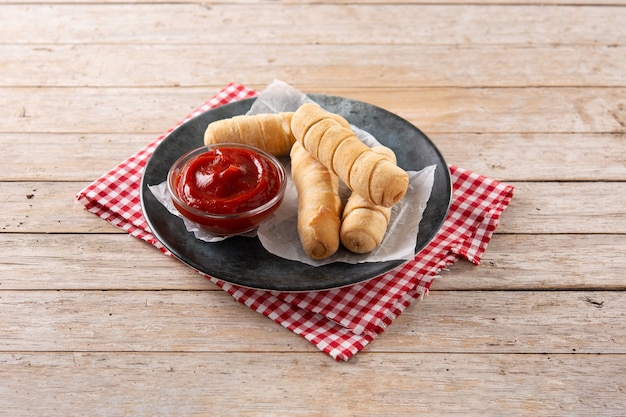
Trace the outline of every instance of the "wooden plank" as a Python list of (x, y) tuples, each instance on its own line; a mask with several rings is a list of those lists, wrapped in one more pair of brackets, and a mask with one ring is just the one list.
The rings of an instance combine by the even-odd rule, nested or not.
[[(223, 291), (52, 291), (0, 291), (0, 309), (3, 318), (0, 327), (3, 351), (164, 351), (207, 352), (211, 351), (268, 352), (314, 351), (315, 347), (272, 321), (238, 303)], [(374, 352), (411, 352), (506, 353), (626, 353), (626, 296), (624, 292), (600, 291), (547, 292), (511, 291), (437, 291), (408, 308), (367, 350)]]
[(218, 290), (219, 288), (195, 271), (171, 257), (164, 255), (151, 245), (124, 234), (85, 234), (76, 235), (52, 234), (48, 235), (0, 233), (0, 290), (62, 289), (80, 290), (138, 289)]
[[(169, 257), (165, 256), (149, 245), (122, 234), (53, 234), (49, 235), (0, 233), (0, 289), (5, 290), (188, 290), (217, 290), (218, 288), (190, 268)], [(431, 291), (456, 290), (626, 290), (626, 282), (623, 277), (626, 264), (626, 236), (593, 234), (587, 235), (529, 235), (495, 234), (480, 265), (476, 266), (466, 261), (461, 261), (443, 272), (433, 285)]]
[[(626, 233), (626, 194), (622, 193), (624, 183), (616, 182), (525, 182), (512, 184), (516, 186), (515, 195), (510, 206), (501, 217), (498, 232), (531, 234), (544, 233), (610, 233)], [(21, 233), (114, 233), (118, 231), (92, 214), (86, 211), (74, 201), (75, 194), (88, 184), (69, 182), (0, 182), (0, 232)], [(585, 196), (585, 201), (581, 202), (581, 196)]]
[(0, 133), (0, 146), (3, 150), (2, 159), (8, 162), (0, 165), (0, 181), (81, 181), (86, 182), (94, 180), (110, 170), (157, 138), (158, 134), (142, 134), (138, 133), (130, 134), (32, 134), (15, 132), (17, 133)]
[[(340, 77), (326, 85), (293, 85), (304, 92), (316, 92), (353, 98), (377, 105), (397, 114), (413, 123), (429, 135), (446, 133), (626, 133), (626, 107), (623, 102), (626, 88), (411, 88), (380, 88), (356, 87), (347, 89), (339, 86), (343, 81)], [(148, 133), (161, 134), (201, 105), (232, 79), (227, 79), (217, 85), (194, 88), (0, 88), (0, 108), (3, 112), (4, 123), (0, 128), (0, 132), (97, 134), (120, 133)], [(58, 112), (58, 103), (64, 103), (64, 112)], [(249, 88), (263, 89), (265, 85), (253, 85)]]
[(626, 407), (623, 393), (625, 369), (624, 355), (552, 355), (378, 354), (362, 353), (349, 363), (334, 362), (318, 353), (301, 355), (220, 353), (201, 354), (169, 353), (123, 353), (119, 354), (74, 352), (42, 353), (0, 353), (0, 374), (6, 394), (0, 397), (3, 412), (15, 417), (38, 415), (90, 415), (109, 416), (132, 415), (171, 416), (241, 415), (250, 416), (380, 416), (384, 415), (405, 416), (428, 415), (446, 416), (459, 415), (459, 404), (467, 415), (501, 416), (504, 409), (507, 416), (549, 415), (555, 417), (621, 415)]
[[(456, 133), (452, 134), (438, 133), (430, 136), (449, 164), (456, 165), (490, 177), (505, 181), (626, 181), (626, 137), (626, 133), (604, 134), (547, 134), (543, 133), (527, 134), (512, 134), (506, 133), (490, 134)], [(11, 162), (0, 165), (0, 181), (90, 181), (102, 175), (149, 143), (157, 138), (159, 134), (57, 134), (35, 133), (0, 133), (0, 146), (3, 150), (3, 159)], [(586, 156), (583, 164), (579, 159), (581, 154)]]
[(54, 351), (214, 351), (230, 351), (234, 350), (255, 351), (291, 351), (295, 345), (299, 350), (314, 351), (315, 347), (272, 321), (240, 304), (223, 291), (48, 291), (20, 292), (6, 291), (0, 293), (0, 308), (3, 318), (0, 328), (3, 350)]
[(0, 29), (0, 39), (20, 44), (77, 43), (135, 43), (154, 44), (159, 43), (212, 45), (211, 62), (215, 45), (227, 44), (248, 45), (279, 44), (342, 44), (469, 45), (484, 44), (529, 45), (574, 44), (611, 45), (624, 43), (617, 28), (626, 26), (626, 19), (622, 6), (599, 5), (595, 3), (559, 6), (508, 4), (494, 4), (487, 7), (477, 4), (441, 4), (405, 3), (347, 4), (340, 2), (306, 4), (260, 3), (166, 4), (137, 4), (133, 3), (89, 4), (27, 4), (5, 4), (0, 7), (5, 24)]
[[(526, 5), (530, 6), (534, 5), (547, 7), (579, 5), (580, 6), (621, 6), (626, 5), (625, 0), (604, 0), (596, 2), (592, 0), (551, 0), (547, 2), (543, 0), (457, 0), (453, 1), (427, 0), (397, 0), (393, 4), (413, 4), (420, 5), (429, 4), (449, 7), (460, 4), (490, 6), (508, 5), (513, 6)], [(355, 0), (243, 0), (229, 0), (227, 4), (232, 4), (252, 6), (259, 5), (274, 5), (279, 4), (283, 6), (292, 7), (295, 5), (343, 4), (348, 5), (355, 4)], [(90, 0), (86, 1), (80, 0), (47, 0), (45, 4), (117, 4), (118, 0)], [(189, 4), (187, 0), (140, 0), (133, 3), (142, 4)], [(358, 4), (369, 4), (376, 5), (381, 4), (381, 0), (359, 0)], [(18, 4), (42, 4), (35, 0), (21, 0)], [(11, 5), (15, 3), (13, 0), (0, 0), (0, 4), (6, 4)], [(212, 5), (221, 3), (210, 3)]]
[(626, 229), (620, 226), (626, 223), (626, 196), (622, 191), (624, 183), (602, 182), (585, 182), (577, 183), (558, 182), (554, 183), (512, 183), (516, 188), (514, 197), (509, 207), (502, 215), (499, 232), (508, 233), (624, 233)]
[(33, 182), (0, 182), (0, 232), (11, 233), (58, 233), (67, 228), (71, 229), (75, 232), (102, 233), (122, 233), (120, 230), (85, 210), (75, 199), (75, 195), (87, 184), (68, 182), (49, 182), (45, 183)]
[[(626, 87), (626, 45), (585, 45), (507, 46), (507, 54), (502, 53), (503, 45), (384, 45), (357, 44), (352, 46), (319, 44), (303, 45), (279, 45), (264, 43), (238, 46), (235, 54), (231, 44), (211, 45), (211, 63), (203, 63), (197, 59), (206, 52), (207, 44), (201, 43), (192, 45), (128, 45), (106, 44), (72, 45), (38, 44), (32, 45), (0, 45), (0, 61), (4, 62), (1, 87), (46, 86), (50, 87), (79, 86), (102, 87), (117, 86), (140, 87), (168, 86), (193, 87), (205, 85), (220, 79), (229, 79), (235, 67), (238, 77), (248, 83), (259, 84), (266, 82), (268, 73), (279, 79), (285, 79), (294, 84), (311, 83), (320, 84), (335, 83), (344, 87), (370, 85), (382, 87), (474, 87), (577, 86)], [(336, 73), (359, 73), (359, 77), (338, 79)], [(250, 61), (262, 63), (264, 71), (249, 65)], [(40, 70), (25, 73), (24, 66)], [(420, 60), (413, 59), (418, 53)]]
[[(464, 291), (458, 292), (434, 291), (421, 302), (415, 303), (397, 319), (371, 347), (371, 351), (408, 351), (426, 349), (441, 352), (523, 352), (625, 353), (626, 343), (626, 324), (621, 324), (624, 313), (620, 311), (626, 298), (625, 292), (581, 291), (564, 292), (556, 291), (490, 291), (482, 292)], [(596, 342), (588, 340), (587, 332), (595, 333)]]
[[(229, 82), (225, 81), (218, 86), (194, 89), (175, 89), (175, 95), (169, 88), (156, 90), (117, 88), (110, 89), (88, 88), (58, 88), (53, 89), (25, 88), (21, 89), (7, 88), (0, 88), (0, 108), (2, 112), (3, 123), (0, 128), (4, 132), (41, 133), (103, 134), (114, 133), (145, 133), (162, 134), (197, 108)], [(58, 112), (59, 103), (63, 103), (64, 111)]]
[(471, 290), (494, 289), (504, 290), (527, 289), (545, 290), (566, 289), (610, 289), (622, 291), (626, 290), (626, 281), (623, 277), (623, 272), (626, 268), (626, 258), (620, 254), (626, 253), (626, 235), (604, 235), (600, 234), (582, 235), (578, 234), (524, 235), (495, 234), (492, 239), (480, 265), (476, 266), (468, 262), (459, 262), (442, 273), (432, 286), (432, 290)]
[(621, 133), (613, 134), (551, 134), (547, 133), (525, 134), (509, 134), (505, 133), (489, 134), (474, 134), (457, 133), (453, 134), (432, 134), (431, 138), (442, 153), (447, 162), (502, 181), (623, 181), (626, 173), (626, 135)]

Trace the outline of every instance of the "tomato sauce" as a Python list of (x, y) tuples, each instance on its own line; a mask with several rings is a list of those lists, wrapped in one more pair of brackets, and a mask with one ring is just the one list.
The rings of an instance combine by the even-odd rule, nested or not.
[(174, 183), (177, 195), (189, 206), (205, 212), (216, 214), (235, 214), (245, 212), (262, 206), (274, 198), (278, 193), (281, 186), (280, 174), (275, 166), (263, 156), (250, 150), (234, 147), (219, 147), (207, 151), (186, 162), (179, 172)]

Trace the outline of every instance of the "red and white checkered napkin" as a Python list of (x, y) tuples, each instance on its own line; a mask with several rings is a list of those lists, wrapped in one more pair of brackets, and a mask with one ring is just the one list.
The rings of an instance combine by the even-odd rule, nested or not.
[[(457, 167), (451, 166), (450, 170), (453, 182), (453, 200), (448, 217), (434, 239), (411, 261), (379, 277), (345, 288), (304, 293), (290, 293), (263, 291), (244, 288), (209, 277), (206, 277), (242, 303), (305, 338), (335, 359), (347, 360), (365, 347), (387, 328), (401, 312), (415, 300), (428, 291), (434, 277), (445, 267), (464, 257), (477, 265), (497, 225), (499, 216), (508, 205), (513, 194), (513, 187)], [(165, 253), (170, 254), (152, 234), (142, 213), (140, 199), (140, 183), (143, 169), (156, 147), (174, 128), (203, 112), (226, 103), (255, 96), (256, 92), (241, 85), (231, 83), (172, 129), (88, 186), (77, 195), (77, 199), (90, 211), (132, 235), (147, 241)]]

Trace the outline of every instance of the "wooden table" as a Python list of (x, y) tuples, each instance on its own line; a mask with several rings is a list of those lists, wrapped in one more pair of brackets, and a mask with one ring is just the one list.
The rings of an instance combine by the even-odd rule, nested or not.
[[(246, 1), (210, 3), (5, 0), (0, 7), (0, 416), (413, 416), (418, 415), (625, 416), (626, 408), (626, 1), (608, 0), (597, 6), (589, 0), (535, 1), (378, 2), (320, 1)], [(450, 163), (514, 185), (517, 190), (479, 267), (463, 261), (444, 271), (424, 300), (415, 303), (366, 349), (347, 362), (336, 362), (305, 340), (242, 305), (190, 269), (85, 211), (73, 198), (79, 190), (169, 128), (230, 81), (260, 90), (276, 77), (306, 91), (340, 95), (376, 104), (404, 117), (427, 133)]]

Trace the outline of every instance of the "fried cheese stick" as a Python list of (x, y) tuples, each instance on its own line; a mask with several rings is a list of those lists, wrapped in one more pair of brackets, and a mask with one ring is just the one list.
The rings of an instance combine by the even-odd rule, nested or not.
[(304, 250), (313, 259), (324, 259), (334, 254), (338, 249), (340, 240), (339, 235), (342, 203), (338, 193), (338, 177), (332, 173), (303, 148), (297, 141), (290, 151), (292, 177), (298, 193), (298, 234)]
[(337, 120), (337, 115), (330, 113), (313, 103), (308, 103), (299, 107), (293, 115), (291, 122), (291, 130), (296, 140), (311, 154), (315, 157), (333, 173), (337, 175), (349, 188), (374, 204), (390, 207), (400, 201), (407, 191), (409, 180), (407, 172), (383, 156), (373, 151), (366, 145), (347, 127)]
[(224, 143), (238, 143), (252, 145), (276, 156), (283, 156), (288, 155), (295, 140), (290, 128), (290, 124), (293, 112), (284, 112), (272, 114), (240, 115), (212, 122), (207, 127), (204, 134), (204, 145)]
[[(371, 252), (380, 245), (387, 230), (388, 225), (391, 213), (391, 208), (373, 204), (369, 201), (357, 193), (353, 192), (350, 196), (343, 210), (342, 221), (340, 232), (340, 238), (343, 246), (352, 252), (360, 254)], [(397, 162), (394, 152), (389, 148), (382, 146), (371, 147), (373, 152), (382, 155), (393, 163)]]

